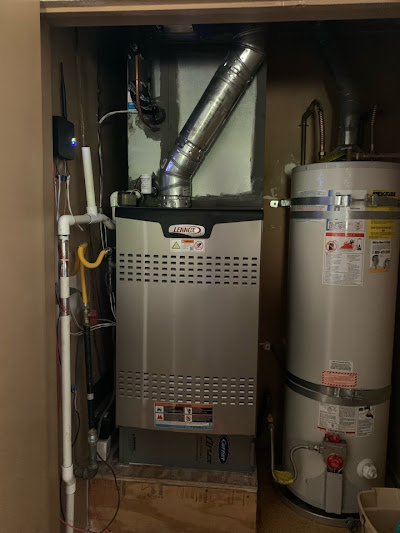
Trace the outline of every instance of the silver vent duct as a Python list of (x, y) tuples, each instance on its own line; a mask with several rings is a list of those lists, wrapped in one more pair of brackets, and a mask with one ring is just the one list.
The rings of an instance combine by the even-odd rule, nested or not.
[(251, 27), (234, 36), (233, 45), (224, 62), (218, 69), (179, 135), (171, 152), (162, 164), (160, 172), (160, 184), (161, 206), (175, 208), (191, 207), (191, 184), (193, 176), (201, 164), (213, 142), (219, 134), (238, 101), (244, 93), (263, 62), (265, 57), (264, 30), (260, 27)]

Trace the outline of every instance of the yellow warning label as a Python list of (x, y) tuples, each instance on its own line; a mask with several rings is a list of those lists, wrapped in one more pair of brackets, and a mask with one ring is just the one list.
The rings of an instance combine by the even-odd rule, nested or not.
[(172, 249), (176, 250), (179, 249), (180, 249), (179, 243), (177, 241), (173, 244)]
[[(368, 221), (368, 239), (392, 239), (395, 234), (395, 220), (379, 219), (372, 219)], [(396, 195), (395, 191), (377, 190), (370, 190), (369, 193), (370, 195), (374, 194), (380, 196), (386, 196), (395, 197)], [(374, 211), (390, 211), (394, 209), (391, 207), (372, 207), (371, 210)]]

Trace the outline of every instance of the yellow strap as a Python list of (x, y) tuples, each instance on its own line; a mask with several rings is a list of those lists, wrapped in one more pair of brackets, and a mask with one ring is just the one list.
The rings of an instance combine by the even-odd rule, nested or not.
[(85, 250), (87, 246), (87, 243), (82, 243), (78, 248), (78, 255), (80, 260), (83, 265), (87, 268), (93, 269), (98, 267), (101, 263), (104, 257), (107, 253), (107, 251), (106, 250), (102, 250), (99, 254), (95, 262), (93, 263), (88, 262), (85, 258), (84, 255)]

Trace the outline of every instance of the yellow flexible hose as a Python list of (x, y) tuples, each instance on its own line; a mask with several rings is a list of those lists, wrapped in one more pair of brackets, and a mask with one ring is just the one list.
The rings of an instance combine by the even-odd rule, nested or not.
[[(82, 296), (82, 300), (85, 305), (88, 303), (87, 289), (86, 285), (85, 272), (85, 267), (92, 269), (97, 268), (101, 263), (104, 257), (107, 253), (107, 250), (102, 250), (99, 254), (95, 262), (91, 263), (86, 260), (84, 256), (85, 251), (87, 247), (87, 243), (82, 243), (78, 248), (74, 266), (72, 271), (70, 275), (76, 275), (78, 268), (79, 268), (80, 273)], [(72, 274), (73, 271), (75, 274)]]
[(81, 262), (87, 268), (94, 269), (98, 267), (101, 263), (105, 255), (107, 254), (107, 250), (102, 250), (99, 254), (95, 262), (93, 263), (88, 262), (85, 258), (84, 255), (85, 250), (87, 246), (87, 243), (82, 243), (78, 248), (78, 255)]
[(81, 282), (82, 300), (84, 305), (86, 305), (88, 302), (87, 292), (86, 285), (85, 272), (85, 268), (82, 262), (80, 262), (80, 276)]

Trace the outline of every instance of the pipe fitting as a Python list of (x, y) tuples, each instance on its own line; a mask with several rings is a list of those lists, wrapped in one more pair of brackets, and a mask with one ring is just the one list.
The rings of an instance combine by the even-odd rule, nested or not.
[(73, 465), (71, 463), (71, 465), (67, 467), (63, 466), (61, 467), (62, 471), (62, 479), (65, 485), (65, 493), (68, 494), (74, 494), (76, 491), (76, 478), (75, 478)]

